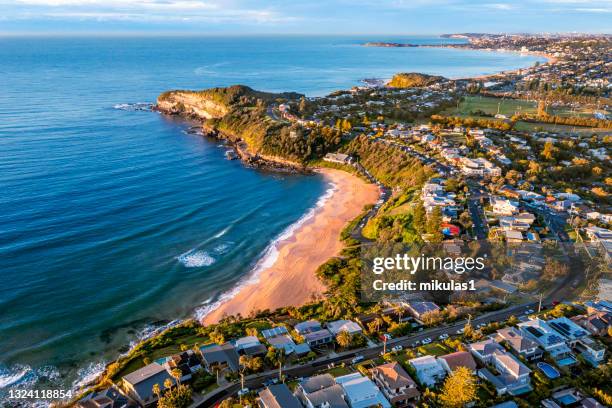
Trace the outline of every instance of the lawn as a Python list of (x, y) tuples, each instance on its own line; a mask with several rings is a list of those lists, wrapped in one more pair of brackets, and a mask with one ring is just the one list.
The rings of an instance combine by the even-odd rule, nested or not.
[(493, 115), (499, 113), (510, 117), (517, 112), (524, 113), (536, 113), (537, 107), (536, 102), (531, 101), (508, 99), (490, 97), (474, 96), (466, 96), (462, 102), (456, 107), (448, 109), (444, 112), (445, 115), (470, 116), (470, 112), (481, 111)]
[(452, 352), (454, 351), (440, 343), (433, 343), (425, 345), (416, 348), (420, 353), (424, 355), (428, 355), (441, 356)]
[(349, 367), (345, 367), (340, 366), (329, 369), (325, 372), (335, 377), (333, 378), (338, 377), (345, 375), (350, 374), (353, 372)]

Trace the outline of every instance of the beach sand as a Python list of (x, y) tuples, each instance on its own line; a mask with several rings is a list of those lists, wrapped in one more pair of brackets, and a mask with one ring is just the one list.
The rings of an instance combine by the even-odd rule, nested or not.
[(375, 203), (379, 196), (379, 190), (376, 185), (370, 184), (355, 176), (339, 170), (329, 169), (320, 169), (321, 173), (337, 187), (322, 207), (316, 209), (315, 214), (294, 232), (291, 237), (277, 244), (278, 258), (270, 267), (260, 272), (258, 282), (246, 285), (232, 298), (218, 307), (202, 319), (202, 323), (207, 324), (215, 323), (225, 316), (239, 314), (247, 317), (252, 311), (268, 309), (273, 310), (277, 308), (291, 305), (298, 306), (306, 303), (327, 289), (315, 274), (318, 267), (332, 257), (339, 255), (343, 247), (340, 234), (345, 225), (356, 217), (362, 212), (364, 205)]

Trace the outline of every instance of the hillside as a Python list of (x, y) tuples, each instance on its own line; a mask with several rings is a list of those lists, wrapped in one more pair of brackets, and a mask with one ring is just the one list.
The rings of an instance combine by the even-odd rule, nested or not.
[(432, 85), (438, 82), (446, 81), (446, 78), (439, 76), (434, 76), (425, 74), (417, 73), (398, 73), (393, 76), (391, 80), (388, 84), (388, 86), (398, 88), (418, 87), (422, 87)]

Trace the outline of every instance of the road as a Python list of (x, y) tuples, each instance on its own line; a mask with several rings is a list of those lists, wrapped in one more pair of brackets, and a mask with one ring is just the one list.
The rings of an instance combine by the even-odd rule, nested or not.
[(524, 203), (524, 206), (542, 217), (547, 227), (559, 242), (569, 242), (571, 241), (565, 229), (567, 222), (568, 215), (565, 213), (558, 212), (547, 207), (536, 206), (528, 203)]
[[(326, 369), (330, 364), (347, 363), (358, 355), (368, 359), (379, 356), (383, 350), (382, 344), (370, 347), (324, 356), (304, 365), (295, 365), (283, 368), (283, 374), (288, 378), (296, 378), (310, 376)], [(468, 321), (462, 320), (452, 324), (440, 326), (399, 338), (388, 340), (387, 345), (388, 350), (397, 345), (405, 347), (412, 347), (415, 342), (428, 338), (434, 339), (443, 334), (456, 335), (458, 330), (462, 329)], [(480, 324), (506, 320), (512, 315), (519, 316), (537, 308), (537, 302), (529, 302), (479, 316), (472, 320), (472, 324), (476, 326)], [(240, 383), (233, 383), (207, 394), (202, 400), (200, 400), (190, 408), (201, 408), (213, 406), (229, 396), (237, 393), (240, 389)], [(252, 375), (245, 377), (245, 387), (253, 390), (261, 388), (264, 381), (278, 378), (278, 370), (270, 370), (265, 372)]]
[(488, 237), (488, 227), (484, 210), (480, 201), (483, 198), (488, 196), (487, 194), (479, 184), (473, 180), (468, 180), (467, 183), (469, 191), (468, 208), (473, 224), (473, 229), (476, 240), (486, 240)]

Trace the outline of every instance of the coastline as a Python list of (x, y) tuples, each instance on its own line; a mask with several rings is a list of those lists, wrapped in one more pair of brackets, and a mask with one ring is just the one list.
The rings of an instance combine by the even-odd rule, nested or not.
[[(276, 256), (264, 262), (262, 267), (257, 268), (245, 284), (213, 306), (208, 308), (208, 313), (198, 316), (201, 324), (214, 324), (226, 316), (240, 314), (244, 317), (256, 311), (268, 309), (272, 310), (287, 306), (299, 306), (323, 294), (326, 288), (316, 275), (317, 268), (329, 259), (339, 255), (343, 247), (340, 237), (340, 233), (347, 223), (359, 215), (365, 205), (374, 203), (378, 199), (379, 191), (378, 186), (367, 183), (358, 177), (340, 170), (330, 169), (320, 169), (316, 171), (323, 175), (332, 188), (322, 204), (315, 208), (313, 214), (288, 236), (272, 244), (271, 250), (276, 251)], [(268, 256), (267, 252), (262, 261)]]

